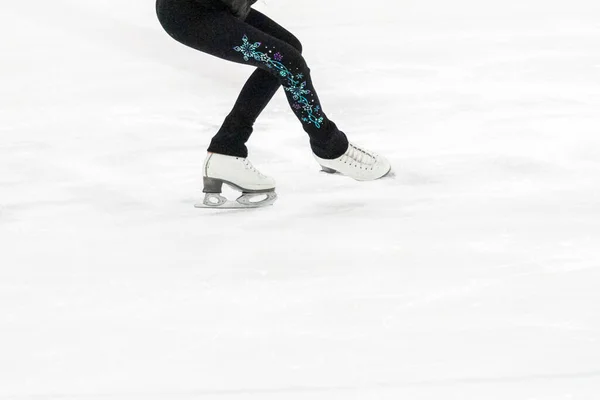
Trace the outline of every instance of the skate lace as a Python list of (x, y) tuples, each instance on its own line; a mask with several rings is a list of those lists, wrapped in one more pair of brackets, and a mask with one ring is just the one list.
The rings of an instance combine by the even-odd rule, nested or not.
[(266, 176), (253, 166), (251, 162), (246, 158), (247, 159), (243, 159), (243, 161), (245, 168), (256, 173), (257, 174), (261, 177), (266, 177)]
[(376, 157), (371, 153), (353, 144), (349, 144), (349, 147), (346, 153), (346, 156), (355, 161), (361, 164), (372, 165), (376, 163)]

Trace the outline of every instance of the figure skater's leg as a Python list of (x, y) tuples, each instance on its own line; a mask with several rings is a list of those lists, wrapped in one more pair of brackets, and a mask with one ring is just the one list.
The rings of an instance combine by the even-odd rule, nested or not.
[[(226, 60), (257, 67), (276, 77), (284, 89), (292, 110), (309, 136), (312, 150), (319, 158), (332, 159), (342, 156), (348, 148), (347, 138), (325, 114), (311, 80), (310, 69), (301, 53), (291, 45), (282, 40), (278, 39), (235, 17), (226, 10), (210, 10), (199, 6), (194, 1), (165, 2), (170, 6), (159, 10), (159, 18), (165, 29), (174, 38), (184, 44), (201, 51)], [(251, 98), (247, 101), (255, 101)]]
[[(231, 111), (224, 121), (218, 132), (213, 138), (207, 151), (218, 153), (243, 157), (247, 157), (247, 149), (245, 145), (253, 131), (253, 126), (256, 120), (281, 86), (280, 80), (270, 72), (257, 68), (248, 79), (241, 91)], [(290, 32), (257, 10), (252, 9), (245, 20), (245, 22), (264, 32), (289, 44), (301, 53), (302, 46), (299, 40)]]

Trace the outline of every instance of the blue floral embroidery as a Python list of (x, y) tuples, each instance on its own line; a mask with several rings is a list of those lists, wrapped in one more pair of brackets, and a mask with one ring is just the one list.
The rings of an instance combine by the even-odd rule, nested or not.
[(246, 34), (242, 37), (243, 44), (240, 46), (235, 46), (233, 49), (237, 52), (241, 52), (246, 62), (252, 59), (266, 64), (268, 68), (276, 69), (280, 76), (287, 78), (287, 86), (283, 85), (285, 90), (288, 91), (296, 102), (292, 107), (298, 110), (302, 108), (308, 115), (302, 118), (302, 121), (313, 124), (318, 128), (320, 128), (324, 118), (314, 114), (313, 111), (317, 113), (320, 109), (319, 104), (314, 107), (304, 95), (311, 94), (310, 90), (306, 89), (306, 82), (300, 82), (304, 75), (300, 73), (295, 76), (282, 62), (284, 56), (278, 52), (274, 54), (273, 59), (267, 54), (256, 50), (261, 46), (261, 42), (250, 43)]

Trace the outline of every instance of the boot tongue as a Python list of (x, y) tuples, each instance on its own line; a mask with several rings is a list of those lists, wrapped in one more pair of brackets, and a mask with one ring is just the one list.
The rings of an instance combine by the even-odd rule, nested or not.
[(350, 143), (349, 150), (349, 157), (363, 164), (371, 165), (375, 163), (375, 158), (370, 154), (366, 151)]

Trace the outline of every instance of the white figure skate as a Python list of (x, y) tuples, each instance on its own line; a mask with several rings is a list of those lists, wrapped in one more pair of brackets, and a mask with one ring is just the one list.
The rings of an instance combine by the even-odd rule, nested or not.
[[(277, 196), (275, 192), (275, 181), (271, 178), (264, 175), (253, 166), (247, 158), (228, 156), (209, 152), (203, 166), (204, 191), (205, 195), (204, 202), (195, 206), (199, 208), (227, 209), (238, 208), (256, 208), (271, 205), (275, 202)], [(235, 202), (221, 195), (223, 183), (243, 193)]]
[(323, 170), (328, 173), (340, 173), (359, 181), (367, 181), (379, 179), (387, 175), (391, 170), (391, 164), (383, 157), (374, 153), (363, 149), (351, 143), (346, 152), (338, 158), (330, 160), (320, 158), (313, 154), (316, 160), (321, 166)]

